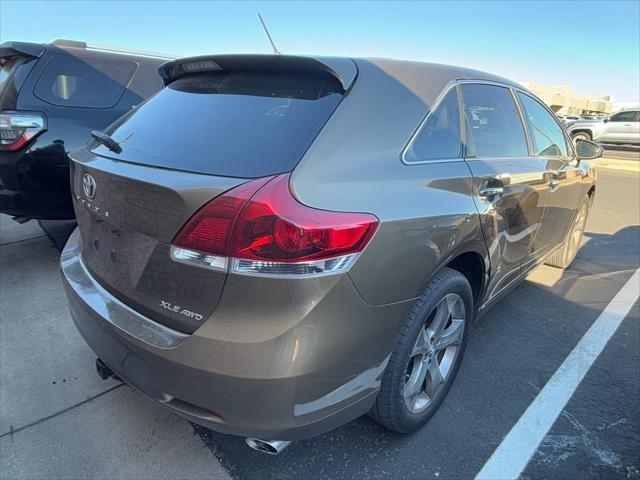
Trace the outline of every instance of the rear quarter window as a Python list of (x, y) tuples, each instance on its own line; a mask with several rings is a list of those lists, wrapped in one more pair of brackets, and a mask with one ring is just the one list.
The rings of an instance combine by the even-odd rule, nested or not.
[(333, 76), (286, 73), (234, 72), (211, 72), (181, 78), (172, 83), (106, 130), (122, 148), (121, 153), (115, 153), (98, 144), (93, 151), (102, 155), (130, 162), (170, 169), (241, 178), (255, 178), (291, 171), (302, 157), (335, 109), (342, 97), (342, 86)]
[(410, 162), (416, 162), (436, 160), (461, 158), (460, 120), (457, 91), (455, 88), (451, 88), (433, 112), (428, 115), (422, 128), (405, 154), (405, 161)]
[(110, 108), (115, 106), (127, 87), (137, 68), (137, 63), (129, 60), (96, 58), (75, 56), (70, 54), (59, 54), (52, 57), (37, 81), (34, 90), (34, 94), (43, 101), (54, 105), (70, 107), (99, 108)]

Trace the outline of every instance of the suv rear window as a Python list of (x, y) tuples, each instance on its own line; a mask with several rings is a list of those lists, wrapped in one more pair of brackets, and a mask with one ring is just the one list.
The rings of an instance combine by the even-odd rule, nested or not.
[(303, 156), (342, 98), (342, 86), (335, 78), (327, 74), (321, 76), (291, 73), (231, 72), (217, 72), (188, 76), (175, 81), (110, 127), (107, 132), (121, 145), (122, 151), (117, 154), (100, 145), (93, 150), (102, 155), (131, 162), (171, 169), (232, 177), (253, 178), (291, 171)]
[(116, 105), (136, 70), (138, 64), (134, 61), (79, 57), (67, 54), (59, 54), (52, 58), (37, 81), (34, 92), (37, 97), (53, 105), (72, 107), (99, 108), (110, 108)]

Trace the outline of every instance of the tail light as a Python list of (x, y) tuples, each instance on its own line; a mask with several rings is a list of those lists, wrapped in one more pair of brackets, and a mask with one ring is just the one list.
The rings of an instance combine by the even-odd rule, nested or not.
[(28, 112), (20, 112), (4, 111), (0, 113), (0, 150), (11, 151), (16, 151), (24, 147), (27, 143), (38, 135), (46, 130), (46, 123), (43, 114)]
[(174, 260), (226, 271), (228, 266), (229, 248), (230, 239), (237, 217), (251, 197), (273, 177), (268, 177), (250, 181), (237, 187), (214, 199), (201, 208), (185, 225), (172, 242), (171, 253)]
[(238, 273), (265, 275), (313, 275), (343, 272), (347, 270), (367, 244), (377, 229), (379, 222), (374, 215), (366, 213), (354, 213), (319, 210), (301, 204), (292, 195), (289, 188), (289, 173), (279, 176), (255, 180), (245, 183), (216, 198), (203, 207), (181, 230), (172, 243), (172, 255), (175, 260), (222, 270), (229, 268)]

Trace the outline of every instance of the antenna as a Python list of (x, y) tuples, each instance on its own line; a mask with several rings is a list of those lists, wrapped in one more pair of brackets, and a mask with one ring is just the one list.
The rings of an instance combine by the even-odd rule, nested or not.
[(258, 16), (267, 36), (270, 43), (272, 47), (274, 55), (280, 55), (280, 53), (272, 39), (272, 38), (264, 21), (263, 18), (259, 12)]

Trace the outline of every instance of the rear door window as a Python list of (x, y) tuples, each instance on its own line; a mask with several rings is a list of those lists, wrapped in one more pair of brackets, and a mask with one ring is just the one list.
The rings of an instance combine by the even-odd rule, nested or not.
[(484, 84), (463, 84), (461, 88), (467, 136), (466, 141), (466, 157), (523, 157), (528, 156), (528, 148), (524, 128), (514, 100), (509, 89), (504, 87)]
[(460, 120), (457, 91), (452, 87), (434, 111), (429, 114), (423, 127), (418, 134), (405, 156), (405, 160), (409, 162), (461, 158)]
[(518, 96), (522, 105), (528, 125), (529, 131), (534, 144), (535, 154), (541, 156), (551, 156), (566, 157), (568, 154), (568, 148), (564, 134), (559, 124), (549, 112), (537, 101), (528, 95), (518, 92)]
[(137, 62), (123, 59), (109, 59), (73, 56), (69, 54), (60, 54), (54, 56), (47, 65), (36, 83), (34, 91), (35, 95), (46, 102), (54, 105), (70, 107), (101, 108), (110, 108), (116, 105), (125, 90), (137, 68)]
[(96, 146), (94, 151), (102, 155), (131, 162), (171, 169), (234, 177), (253, 178), (291, 171), (303, 156), (342, 98), (342, 86), (332, 75), (321, 76), (274, 72), (216, 72), (193, 75), (176, 80), (153, 97), (117, 122), (107, 131), (122, 147), (121, 153), (111, 152), (103, 146)]

